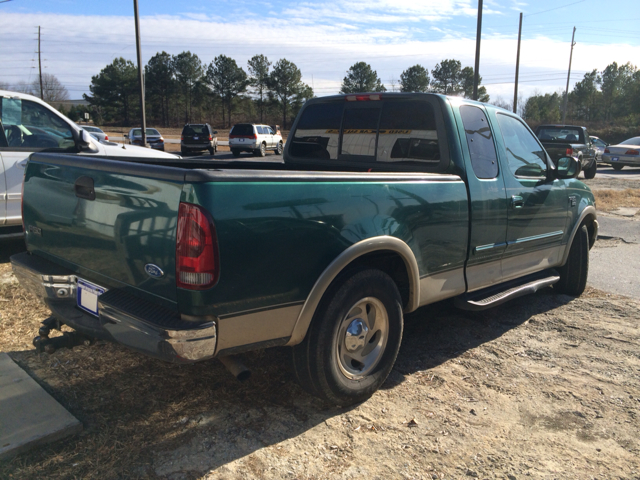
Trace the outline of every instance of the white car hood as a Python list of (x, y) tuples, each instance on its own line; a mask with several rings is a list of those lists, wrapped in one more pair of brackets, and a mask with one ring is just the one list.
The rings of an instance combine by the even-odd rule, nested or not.
[(138, 146), (121, 144), (115, 145), (110, 145), (100, 142), (98, 142), (93, 139), (92, 140), (99, 150), (98, 155), (105, 155), (111, 157), (142, 157), (155, 158), (172, 159), (181, 158), (181, 156)]

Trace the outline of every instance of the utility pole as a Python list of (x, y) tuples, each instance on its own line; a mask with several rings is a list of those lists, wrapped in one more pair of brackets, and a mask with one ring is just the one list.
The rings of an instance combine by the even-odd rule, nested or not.
[(137, 57), (139, 77), (140, 92), (142, 123), (142, 145), (147, 147), (146, 138), (146, 126), (145, 103), (145, 99), (144, 84), (141, 55), (140, 29), (139, 26), (138, 1), (134, 0), (134, 7), (135, 25), (136, 37)]
[(480, 58), (480, 46), (481, 38), (482, 20), (483, 0), (478, 0), (477, 28), (476, 44), (475, 65), (474, 75), (473, 96), (473, 101), (478, 99), (479, 68)]
[(519, 28), (517, 50), (515, 78), (514, 98), (513, 105), (513, 113), (517, 115), (517, 104), (518, 92), (519, 70), (520, 53), (521, 43), (521, 38), (522, 26), (523, 14), (521, 11), (519, 18)]
[(572, 57), (573, 48), (576, 43), (574, 41), (576, 28), (574, 25), (571, 44), (571, 48), (569, 66), (565, 93), (563, 113), (562, 124), (565, 124), (567, 108), (568, 94), (568, 90), (570, 78), (571, 69)]
[(43, 91), (42, 71), (41, 58), (41, 28), (42, 27), (38, 26), (38, 50), (39, 72), (40, 94), (41, 100), (44, 100)]

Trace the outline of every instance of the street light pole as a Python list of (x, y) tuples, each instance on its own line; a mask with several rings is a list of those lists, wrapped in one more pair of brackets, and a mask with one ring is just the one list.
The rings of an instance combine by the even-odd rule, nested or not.
[(521, 38), (523, 14), (521, 11), (519, 18), (519, 28), (517, 50), (516, 66), (515, 79), (514, 98), (513, 105), (513, 113), (516, 114), (517, 112), (517, 100), (518, 92), (519, 70)]
[(570, 78), (571, 69), (572, 57), (573, 48), (575, 44), (574, 40), (575, 36), (576, 27), (574, 25), (571, 44), (571, 49), (569, 65), (565, 94), (564, 103), (562, 123), (564, 126), (566, 119), (567, 108), (568, 94), (568, 90)]
[(136, 40), (137, 56), (139, 79), (142, 122), (142, 145), (147, 147), (146, 138), (146, 126), (145, 103), (145, 97), (143, 75), (143, 71), (141, 55), (140, 26), (139, 28), (138, 0), (134, 0), (134, 10), (135, 22)]
[(479, 74), (480, 52), (481, 33), (482, 25), (482, 20), (483, 0), (478, 0), (477, 30), (476, 43), (475, 66), (474, 75), (473, 96), (473, 100), (478, 100), (478, 92)]

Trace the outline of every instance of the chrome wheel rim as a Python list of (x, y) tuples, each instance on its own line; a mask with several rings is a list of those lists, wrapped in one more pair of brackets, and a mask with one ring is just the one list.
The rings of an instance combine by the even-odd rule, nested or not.
[(335, 349), (338, 366), (343, 375), (352, 380), (360, 379), (371, 373), (376, 367), (384, 353), (388, 339), (389, 325), (388, 313), (381, 301), (373, 297), (366, 297), (355, 303), (340, 323), (335, 343)]

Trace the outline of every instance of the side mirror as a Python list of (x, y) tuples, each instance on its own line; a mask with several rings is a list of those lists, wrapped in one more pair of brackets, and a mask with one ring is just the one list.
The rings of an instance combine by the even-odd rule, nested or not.
[(579, 174), (581, 169), (579, 160), (575, 157), (565, 156), (567, 157), (562, 157), (557, 161), (556, 178), (561, 179), (567, 179), (576, 178)]
[(129, 135), (128, 134), (124, 134), (124, 138), (128, 139), (129, 137)]
[(80, 150), (96, 153), (99, 151), (93, 142), (91, 136), (88, 132), (84, 130), (80, 130), (79, 135), (78, 142), (78, 146)]
[(218, 131), (213, 131), (213, 133), (214, 135), (218, 133)]

